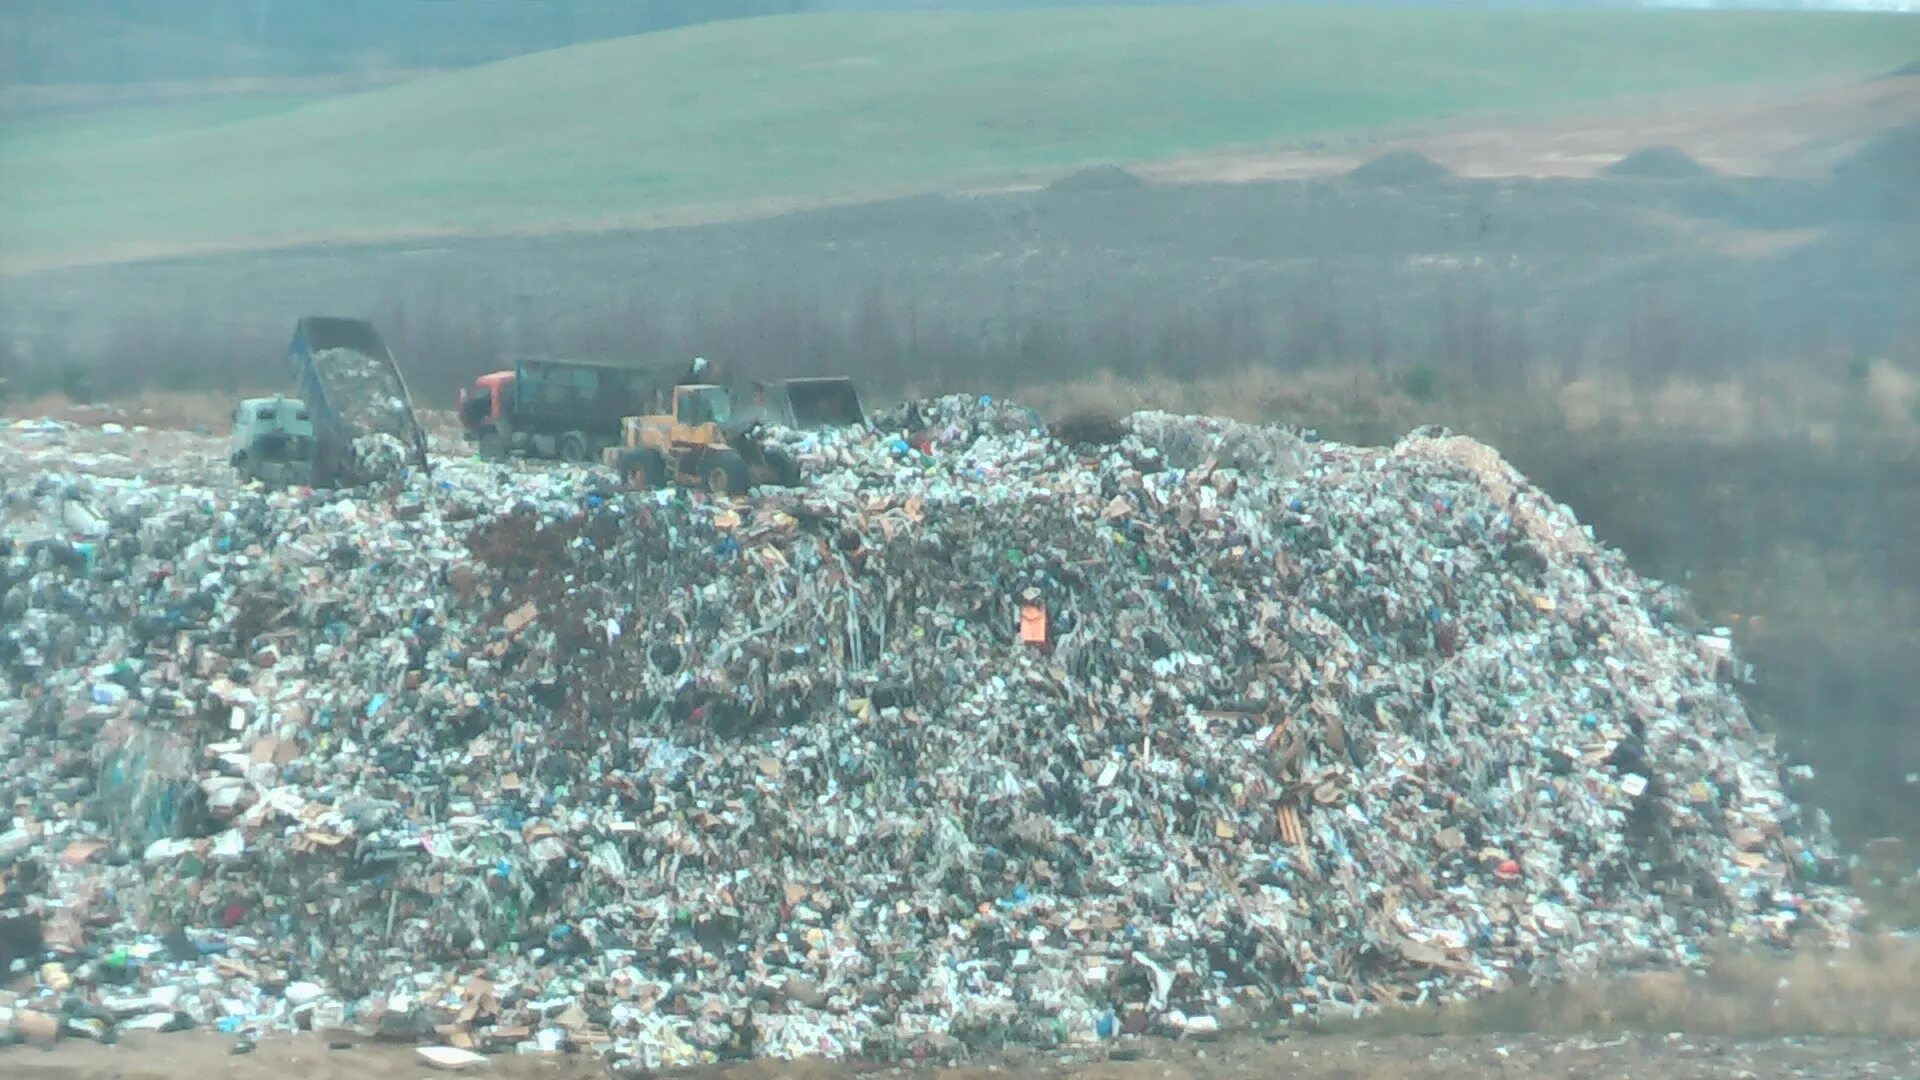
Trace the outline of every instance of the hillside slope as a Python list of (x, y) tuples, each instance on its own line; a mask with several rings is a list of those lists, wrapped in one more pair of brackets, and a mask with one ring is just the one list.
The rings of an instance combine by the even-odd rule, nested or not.
[(152, 114), (144, 128), (100, 116), (63, 131), (0, 129), (0, 266), (7, 269), (224, 247), (266, 247), (320, 240), (569, 228), (723, 215), (790, 202), (982, 183), (1100, 160), (1136, 161), (1482, 110), (1552, 110), (1639, 92), (1882, 72), (1920, 55), (1920, 21), (1910, 17), (1602, 11), (1302, 10), (1163, 9), (920, 16), (818, 16), (753, 20), (577, 46), (258, 115)]

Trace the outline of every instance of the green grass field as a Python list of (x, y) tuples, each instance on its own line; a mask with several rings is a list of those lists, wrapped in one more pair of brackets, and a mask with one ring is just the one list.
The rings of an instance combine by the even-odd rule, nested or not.
[(1920, 17), (1809, 14), (1349, 9), (1236, 10), (1187, 8), (965, 15), (819, 16), (733, 22), (536, 54), (387, 88), (316, 99), (286, 98), (74, 114), (0, 126), (0, 269), (227, 247), (265, 247), (319, 240), (571, 228), (723, 215), (790, 202), (959, 186), (1055, 172), (1093, 161), (1137, 161), (1481, 111), (1542, 113), (1635, 93), (1882, 72), (1920, 57)]

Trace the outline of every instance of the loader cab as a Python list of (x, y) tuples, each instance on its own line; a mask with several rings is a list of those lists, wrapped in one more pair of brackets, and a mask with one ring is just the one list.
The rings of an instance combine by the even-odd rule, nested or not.
[(733, 418), (731, 397), (726, 388), (718, 385), (688, 384), (657, 392), (648, 415), (623, 418), (621, 447), (604, 452), (604, 459), (611, 464), (624, 452), (647, 446), (665, 455), (677, 447), (722, 446), (726, 441), (725, 428)]
[(709, 424), (724, 426), (732, 420), (732, 400), (726, 388), (715, 385), (696, 385), (675, 386), (673, 393), (673, 414), (675, 428), (693, 428)]

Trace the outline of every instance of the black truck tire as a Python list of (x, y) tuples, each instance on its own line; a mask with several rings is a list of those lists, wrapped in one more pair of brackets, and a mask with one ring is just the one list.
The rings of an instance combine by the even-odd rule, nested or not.
[(663, 455), (656, 449), (643, 447), (625, 452), (618, 458), (618, 470), (622, 480), (632, 487), (647, 490), (662, 488), (666, 482), (666, 465)]
[(801, 479), (799, 466), (786, 451), (778, 447), (769, 446), (763, 452), (763, 459), (775, 485), (783, 487), (800, 487)]
[(702, 488), (712, 494), (737, 496), (746, 494), (749, 489), (749, 471), (745, 461), (737, 452), (730, 450), (720, 450), (703, 454), (699, 464), (699, 474)]

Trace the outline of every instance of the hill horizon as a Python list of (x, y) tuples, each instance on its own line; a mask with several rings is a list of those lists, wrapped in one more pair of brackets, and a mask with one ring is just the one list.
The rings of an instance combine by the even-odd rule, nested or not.
[(734, 21), (570, 46), (373, 89), (321, 96), (285, 95), (88, 112), (0, 127), (0, 171), (11, 192), (0, 212), (0, 268), (8, 271), (150, 256), (441, 236), (555, 232), (722, 219), (801, 205), (1042, 179), (1095, 163), (1134, 164), (1491, 112), (1543, 115), (1639, 94), (1877, 74), (1920, 56), (1920, 21), (1900, 16), (1599, 10), (1301, 8), (1058, 10), (963, 14), (801, 15)]

